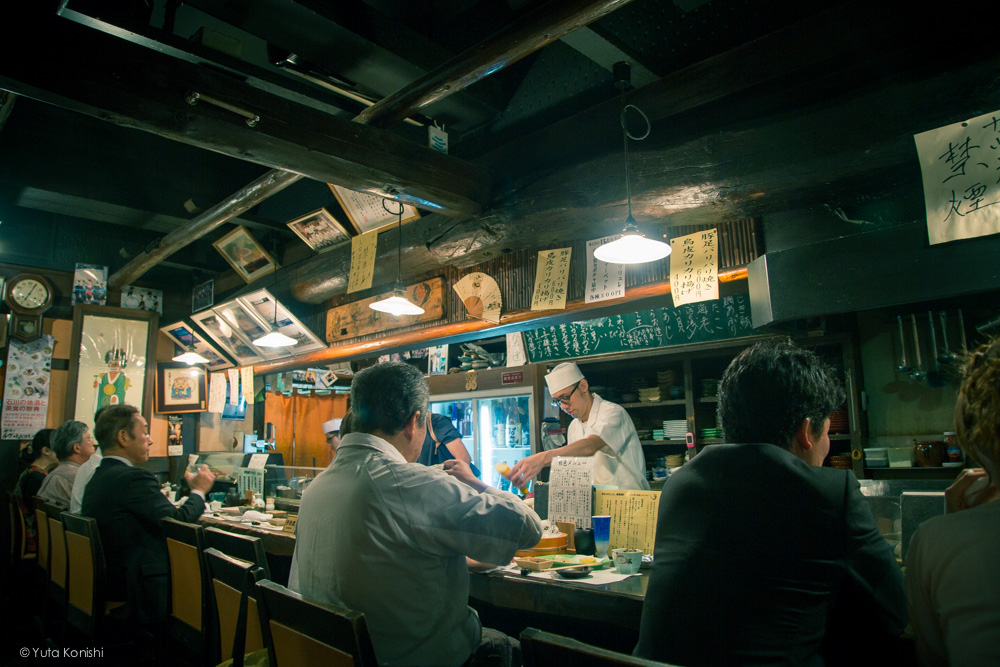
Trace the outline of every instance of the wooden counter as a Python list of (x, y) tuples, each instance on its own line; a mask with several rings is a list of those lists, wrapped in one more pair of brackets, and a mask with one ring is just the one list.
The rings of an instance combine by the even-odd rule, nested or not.
[(250, 524), (225, 520), (203, 515), (198, 521), (206, 527), (213, 527), (239, 534), (261, 538), (272, 578), (275, 582), (287, 586), (292, 556), (294, 551), (295, 543), (295, 538), (293, 534), (254, 527)]

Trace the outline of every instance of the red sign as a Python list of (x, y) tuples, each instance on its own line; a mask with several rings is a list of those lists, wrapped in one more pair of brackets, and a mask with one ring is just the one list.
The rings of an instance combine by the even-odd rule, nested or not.
[(523, 382), (523, 371), (518, 371), (514, 372), (502, 372), (501, 379), (502, 385), (515, 384), (519, 384)]

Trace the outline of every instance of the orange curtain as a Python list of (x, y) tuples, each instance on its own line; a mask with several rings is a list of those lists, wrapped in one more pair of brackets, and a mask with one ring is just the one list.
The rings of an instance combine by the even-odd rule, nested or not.
[(343, 417), (347, 409), (347, 394), (332, 394), (323, 396), (291, 394), (288, 398), (282, 394), (270, 392), (265, 397), (265, 421), (274, 424), (276, 450), (282, 453), (286, 466), (326, 467), (332, 461), (332, 452), (326, 443), (322, 428), (324, 422), (336, 417)]

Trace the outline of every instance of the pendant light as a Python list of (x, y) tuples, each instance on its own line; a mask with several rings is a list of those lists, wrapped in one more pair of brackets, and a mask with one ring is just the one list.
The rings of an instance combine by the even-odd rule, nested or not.
[[(289, 347), (297, 344), (297, 340), (286, 335), (280, 332), (277, 322), (277, 299), (272, 294), (272, 299), (274, 302), (274, 314), (270, 332), (252, 341), (255, 346), (268, 348)], [(277, 246), (275, 241), (274, 248), (274, 257), (275, 265), (273, 285), (276, 285), (277, 263)]]
[[(622, 91), (622, 108), (620, 118), (624, 141), (625, 172), (628, 212), (621, 238), (596, 248), (593, 256), (600, 261), (617, 264), (635, 264), (651, 262), (667, 257), (671, 251), (670, 245), (658, 240), (646, 238), (638, 229), (632, 214), (628, 146), (629, 138), (642, 141), (649, 135), (650, 125), (645, 115), (635, 105), (624, 105), (624, 91), (630, 84), (630, 65), (626, 61), (614, 64), (615, 85)], [(628, 132), (626, 122), (626, 113), (629, 108), (635, 109), (647, 123), (646, 133), (640, 137), (631, 137)]]
[(187, 351), (172, 358), (172, 361), (187, 363), (189, 366), (197, 363), (208, 363), (209, 360), (196, 352), (193, 344), (187, 347)]
[[(398, 241), (397, 256), (397, 278), (391, 297), (369, 304), (371, 309), (381, 312), (385, 312), (394, 316), (424, 314), (424, 309), (406, 299), (404, 288), (401, 281), (401, 220), (404, 208), (402, 202), (396, 202), (399, 207), (398, 215), (397, 236)], [(392, 213), (386, 205), (387, 200), (383, 200), (382, 205), (387, 212)]]

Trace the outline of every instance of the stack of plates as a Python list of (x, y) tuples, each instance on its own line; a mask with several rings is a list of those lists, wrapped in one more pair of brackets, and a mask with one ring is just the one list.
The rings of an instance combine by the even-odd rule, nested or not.
[(703, 379), (701, 382), (701, 397), (713, 397), (717, 396), (718, 392), (719, 379)]
[(702, 439), (722, 439), (722, 432), (721, 428), (716, 427), (714, 428), (703, 428), (699, 429), (699, 437)]
[(674, 384), (675, 380), (675, 372), (672, 370), (663, 371), (657, 372), (657, 383), (662, 396), (666, 397), (670, 395), (670, 391)]
[(662, 440), (666, 439), (665, 431), (662, 429), (654, 429), (652, 432), (652, 436), (654, 440)]
[(678, 454), (664, 457), (664, 467), (669, 468), (675, 468), (680, 467), (683, 463), (683, 455)]
[(851, 455), (838, 455), (836, 456), (830, 456), (829, 461), (830, 467), (838, 469), (852, 469)]
[(686, 420), (663, 420), (663, 431), (666, 439), (677, 440), (684, 440), (687, 432), (687, 424)]
[(659, 387), (655, 387), (651, 388), (638, 388), (639, 398), (641, 402), (656, 402), (661, 400), (661, 391)]
[(849, 432), (849, 427), (848, 416), (846, 410), (841, 409), (833, 411), (830, 415), (830, 424), (829, 433), (834, 434), (843, 434)]
[(889, 467), (888, 454), (888, 449), (883, 447), (864, 448), (865, 459), (867, 467)]

